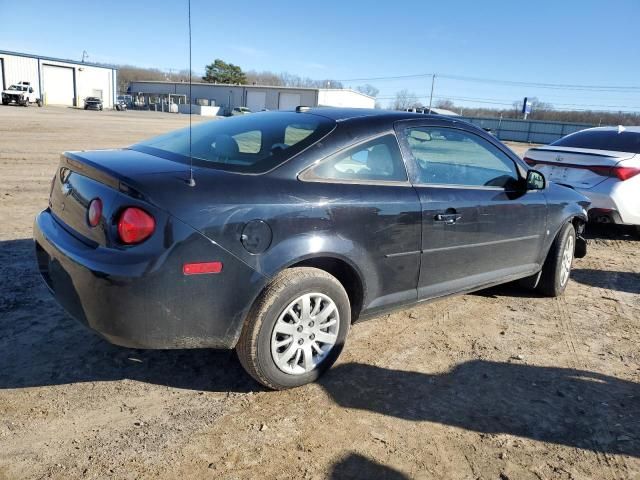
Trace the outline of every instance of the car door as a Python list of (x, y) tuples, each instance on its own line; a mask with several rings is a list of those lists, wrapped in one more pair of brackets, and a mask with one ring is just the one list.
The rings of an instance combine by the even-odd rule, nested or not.
[(450, 123), (434, 121), (436, 124), (398, 124), (398, 132), (404, 154), (409, 162), (411, 180), (420, 198), (422, 213), (421, 263), (418, 287), (418, 298), (431, 298), (525, 276), (539, 270), (540, 253), (546, 232), (546, 200), (543, 192), (524, 189), (524, 170), (506, 149), (501, 148), (499, 143), (457, 122)]
[[(299, 178), (305, 182), (314, 182), (313, 197), (325, 199), (317, 206), (318, 216), (327, 219), (327, 228), (338, 233), (350, 245), (345, 255), (353, 259), (360, 268), (366, 284), (363, 312), (379, 309), (416, 300), (419, 273), (421, 230), (421, 205), (417, 194), (410, 184), (395, 134), (388, 132), (344, 149), (326, 158), (302, 173)], [(316, 231), (317, 236), (322, 236), (324, 232)]]

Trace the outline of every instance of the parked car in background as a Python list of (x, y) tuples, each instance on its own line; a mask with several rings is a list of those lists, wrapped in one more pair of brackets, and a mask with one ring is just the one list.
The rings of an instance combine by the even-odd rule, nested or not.
[(118, 111), (126, 111), (127, 109), (127, 102), (123, 99), (119, 97), (117, 98), (115, 105), (115, 109)]
[(97, 97), (86, 97), (84, 101), (84, 109), (86, 110), (91, 109), (103, 111), (103, 103), (101, 99)]
[(314, 381), (339, 358), (352, 321), (401, 306), (517, 280), (551, 297), (564, 293), (574, 258), (586, 255), (586, 244), (580, 235), (587, 218), (588, 200), (574, 190), (549, 182), (491, 135), (469, 124), (444, 117), (378, 110), (299, 107), (293, 111), (266, 112), (202, 123), (119, 150), (68, 152), (63, 155), (52, 182), (49, 207), (37, 216), (34, 227), (35, 249), (41, 275), (58, 301), (75, 317), (115, 344), (138, 348), (236, 348), (241, 363), (256, 380), (273, 389), (290, 388)]
[(2, 105), (8, 105), (11, 103), (27, 107), (32, 103), (36, 103), (40, 108), (42, 105), (42, 101), (36, 94), (30, 82), (19, 82), (19, 83), (12, 85), (7, 89), (2, 91)]
[(640, 237), (640, 127), (620, 127), (591, 128), (571, 134), (549, 145), (529, 149), (525, 155), (525, 161), (531, 166), (540, 170), (550, 181), (566, 185), (587, 196), (591, 202), (589, 217), (593, 222), (631, 225)]
[(249, 108), (245, 107), (236, 107), (232, 109), (231, 115), (233, 116), (246, 115), (252, 113), (252, 112)]

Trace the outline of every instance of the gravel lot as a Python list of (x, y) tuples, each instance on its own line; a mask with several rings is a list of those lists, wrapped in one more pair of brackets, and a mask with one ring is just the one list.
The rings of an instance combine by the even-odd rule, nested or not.
[[(640, 479), (640, 243), (619, 232), (592, 232), (588, 257), (578, 260), (565, 296), (557, 299), (541, 298), (508, 286), (414, 307), (353, 326), (343, 358), (320, 383), (287, 392), (265, 392), (243, 372), (232, 351), (137, 351), (109, 345), (63, 313), (38, 278), (32, 252), (31, 232), (34, 215), (46, 206), (50, 180), (62, 150), (121, 146), (187, 124), (186, 116), (141, 112), (87, 112), (75, 109), (4, 107), (0, 109), (0, 452), (0, 478), (271, 478)], [(521, 154), (527, 146), (513, 146)]]

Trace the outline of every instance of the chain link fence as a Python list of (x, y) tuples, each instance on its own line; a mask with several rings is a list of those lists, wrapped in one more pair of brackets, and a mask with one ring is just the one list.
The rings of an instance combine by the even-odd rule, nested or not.
[(499, 139), (505, 141), (513, 141), (530, 143), (549, 144), (567, 135), (584, 129), (593, 127), (595, 125), (580, 123), (570, 123), (512, 119), (473, 117), (468, 117), (462, 116), (457, 118), (466, 121), (486, 130), (488, 130)]

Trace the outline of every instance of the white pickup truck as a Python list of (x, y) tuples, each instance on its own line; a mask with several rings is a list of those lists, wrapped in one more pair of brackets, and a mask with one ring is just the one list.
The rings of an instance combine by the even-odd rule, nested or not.
[(33, 88), (29, 82), (23, 82), (25, 81), (12, 85), (7, 89), (2, 91), (2, 105), (8, 105), (13, 102), (19, 105), (25, 106), (29, 106), (29, 104), (34, 103), (41, 107), (42, 105), (42, 101), (35, 93)]

